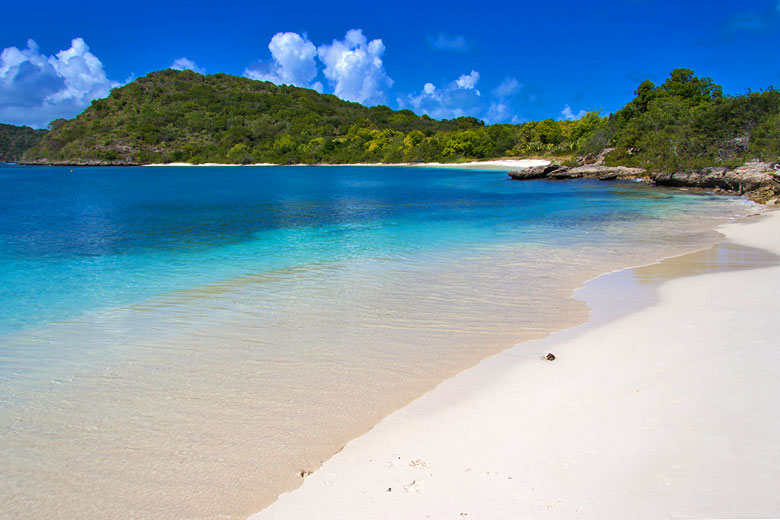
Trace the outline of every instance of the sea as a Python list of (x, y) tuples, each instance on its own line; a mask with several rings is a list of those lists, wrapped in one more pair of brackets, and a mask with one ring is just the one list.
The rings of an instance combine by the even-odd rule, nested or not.
[(697, 191), (655, 187), (640, 182), (562, 181), (510, 181), (505, 170), (385, 166), (33, 167), (0, 164), (0, 518), (243, 519), (299, 485), (305, 475), (388, 414), (488, 356), (588, 320), (589, 307), (571, 294), (598, 275), (709, 247), (721, 238), (714, 227), (755, 211), (744, 199)]

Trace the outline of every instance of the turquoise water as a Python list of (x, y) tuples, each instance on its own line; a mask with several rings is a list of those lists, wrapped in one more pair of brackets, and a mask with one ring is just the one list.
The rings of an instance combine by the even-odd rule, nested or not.
[(515, 242), (568, 244), (631, 219), (659, 218), (665, 211), (696, 210), (687, 206), (712, 204), (712, 198), (678, 193), (657, 193), (632, 184), (510, 182), (502, 172), (408, 168), (306, 167), (276, 168), (80, 168), (71, 174), (68, 168), (32, 168), (0, 166), (0, 303), (4, 310), (0, 318), (0, 335), (42, 323), (76, 317), (87, 311), (130, 304), (158, 295), (249, 274), (356, 257), (406, 257), (420, 251), (482, 243)]
[(298, 484), (300, 470), (310, 470), (388, 413), (488, 355), (586, 319), (587, 307), (568, 297), (582, 282), (603, 272), (701, 248), (718, 240), (711, 228), (751, 209), (738, 199), (632, 183), (510, 181), (504, 171), (391, 167), (219, 167), (77, 168), (0, 166), (0, 461), (0, 516), (11, 518), (243, 518)]

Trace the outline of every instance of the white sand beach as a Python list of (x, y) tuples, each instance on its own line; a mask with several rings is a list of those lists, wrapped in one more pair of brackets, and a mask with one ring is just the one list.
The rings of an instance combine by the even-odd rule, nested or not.
[[(409, 167), (423, 167), (477, 169), (505, 169), (520, 168), (550, 164), (550, 160), (540, 159), (502, 159), (498, 160), (477, 161), (454, 163), (366, 163), (342, 164), (305, 164), (285, 165), (289, 166), (381, 166), (396, 167), (400, 166)], [(175, 162), (173, 163), (157, 163), (142, 165), (151, 167), (172, 166), (280, 166), (282, 165), (268, 163), (260, 163), (244, 165), (236, 164), (204, 163), (198, 165), (185, 162)]]
[[(250, 518), (257, 520), (302, 518), (323, 519), (674, 518), (780, 518), (780, 351), (777, 326), (780, 314), (780, 267), (773, 255), (780, 255), (780, 212), (771, 212), (720, 228), (727, 239), (711, 250), (665, 261), (658, 265), (606, 275), (588, 283), (577, 295), (594, 308), (590, 323), (503, 352), (450, 379), (390, 416), (330, 459), (303, 480), (302, 486)], [(548, 352), (555, 353), (556, 361), (540, 360)], [(652, 281), (679, 274), (663, 282)]]

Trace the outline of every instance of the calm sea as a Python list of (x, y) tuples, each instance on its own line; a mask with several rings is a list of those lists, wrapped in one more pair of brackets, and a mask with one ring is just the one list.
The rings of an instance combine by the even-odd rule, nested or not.
[(584, 281), (602, 273), (707, 246), (718, 239), (712, 227), (752, 209), (741, 200), (630, 183), (509, 181), (504, 171), (387, 167), (272, 167), (39, 168), (0, 165), (0, 518), (243, 518), (301, 482), (299, 477), (393, 410), (488, 355), (587, 319), (587, 307), (569, 296)]

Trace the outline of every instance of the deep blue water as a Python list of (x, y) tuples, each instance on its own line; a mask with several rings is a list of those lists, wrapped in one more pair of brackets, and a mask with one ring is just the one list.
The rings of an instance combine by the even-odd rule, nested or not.
[(596, 240), (611, 227), (641, 219), (659, 218), (673, 211), (695, 212), (725, 201), (683, 192), (658, 190), (634, 183), (509, 181), (504, 171), (455, 170), (395, 167), (223, 167), (74, 168), (1, 165), (0, 178), (0, 336), (35, 325), (76, 317), (89, 311), (137, 303), (160, 294), (256, 273), (354, 257), (404, 257), (429, 250), (506, 243), (575, 245), (590, 237)]

